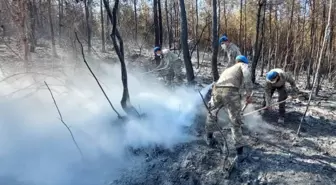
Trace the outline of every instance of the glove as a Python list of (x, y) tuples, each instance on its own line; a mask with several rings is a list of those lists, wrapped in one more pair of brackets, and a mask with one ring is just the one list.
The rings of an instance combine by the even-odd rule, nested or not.
[(252, 103), (252, 97), (250, 96), (249, 95), (246, 99), (246, 103), (248, 104)]

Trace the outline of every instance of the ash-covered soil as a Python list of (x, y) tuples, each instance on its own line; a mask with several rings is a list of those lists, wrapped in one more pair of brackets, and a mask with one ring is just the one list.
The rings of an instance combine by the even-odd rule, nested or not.
[[(220, 149), (213, 149), (208, 147), (203, 140), (206, 111), (200, 108), (200, 113), (195, 118), (195, 123), (190, 127), (184, 130), (194, 136), (194, 140), (179, 144), (170, 149), (160, 146), (145, 148), (130, 148), (129, 151), (134, 157), (143, 159), (142, 165), (133, 166), (122, 170), (122, 175), (116, 180), (111, 181), (105, 180), (105, 184), (116, 185), (203, 185), (248, 184), (252, 185), (263, 184), (306, 185), (311, 184), (332, 185), (336, 184), (336, 123), (335, 119), (336, 99), (331, 84), (324, 82), (319, 97), (314, 97), (302, 126), (301, 137), (296, 136), (296, 132), (307, 103), (307, 99), (298, 99), (288, 102), (285, 124), (277, 124), (277, 106), (270, 112), (266, 112), (245, 117), (244, 136), (250, 147), (249, 158), (243, 162), (242, 167), (238, 170), (234, 170), (230, 176), (226, 171), (227, 164), (223, 162), (225, 155)], [(211, 84), (210, 55), (206, 54), (205, 60), (201, 62), (200, 69), (195, 69), (196, 79), (199, 84)], [(130, 73), (133, 68), (143, 67), (145, 71), (152, 70), (149, 55), (128, 57), (128, 69)], [(4, 62), (1, 67), (3, 78), (14, 72), (6, 72), (13, 68), (11, 63), (16, 54), (10, 53), (5, 55), (3, 51), (8, 50), (5, 46), (0, 45), (0, 55)], [(256, 85), (253, 105), (249, 105), (245, 112), (251, 111), (260, 107), (262, 99), (262, 85)], [(50, 62), (50, 47), (48, 51), (38, 52), (32, 65), (40, 65), (39, 61)], [(226, 122), (223, 129), (229, 144), (230, 153), (229, 160), (232, 161), (235, 154), (232, 143), (231, 134)], [(99, 59), (104, 59), (108, 63), (117, 57), (107, 58), (111, 55), (100, 53)], [(303, 90), (305, 78), (301, 77), (298, 82), (298, 87)], [(215, 133), (216, 138), (223, 141), (219, 133)], [(56, 69), (59, 64), (56, 59), (53, 63)], [(258, 81), (262, 84), (264, 78), (259, 76)], [(223, 70), (226, 66), (220, 65), (219, 72)], [(75, 61), (82, 62), (80, 58), (73, 57)], [(52, 73), (44, 74), (46, 78)], [(273, 100), (276, 100), (277, 92)], [(55, 70), (59, 72), (70, 72)], [(151, 73), (147, 75), (157, 75)], [(95, 70), (99, 71), (99, 67)], [(45, 70), (41, 69), (41, 73)]]
[[(172, 150), (159, 147), (133, 150), (134, 155), (142, 155), (146, 157), (143, 168), (126, 171), (120, 179), (109, 183), (115, 185), (155, 185), (159, 184), (170, 185), (176, 184), (191, 185), (203, 185), (247, 184), (251, 185), (264, 184), (294, 184), (299, 185), (315, 184), (328, 185), (336, 184), (336, 131), (335, 110), (336, 106), (332, 88), (328, 88), (331, 84), (324, 82), (320, 96), (313, 98), (311, 105), (302, 125), (300, 138), (296, 133), (308, 101), (307, 97), (299, 98), (287, 102), (285, 124), (277, 124), (278, 109), (277, 105), (271, 112), (261, 112), (257, 114), (245, 117), (244, 136), (250, 147), (249, 156), (243, 163), (241, 168), (233, 171), (229, 176), (226, 169), (229, 164), (222, 162), (225, 156), (220, 149), (212, 149), (207, 146), (203, 138), (204, 132), (205, 110), (195, 119), (195, 124), (186, 130), (195, 136), (195, 140), (175, 146)], [(211, 83), (209, 58), (207, 62), (203, 62), (200, 70), (196, 71), (198, 83)], [(255, 87), (255, 93), (253, 105), (245, 111), (245, 113), (261, 107), (263, 87), (257, 83)], [(223, 129), (229, 144), (230, 152), (229, 161), (233, 160), (235, 150), (232, 145), (231, 133), (226, 124)], [(300, 79), (297, 86), (304, 92), (310, 92), (304, 90), (304, 78)], [(264, 77), (258, 77), (258, 81), (261, 85)], [(216, 138), (223, 141), (218, 131)], [(277, 92), (272, 100), (276, 102)], [(225, 67), (219, 66), (220, 73)]]

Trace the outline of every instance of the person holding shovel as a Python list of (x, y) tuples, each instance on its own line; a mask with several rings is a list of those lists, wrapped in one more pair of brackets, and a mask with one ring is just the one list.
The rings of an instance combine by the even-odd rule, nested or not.
[(224, 70), (220, 76), (219, 80), (213, 85), (211, 101), (209, 103), (209, 112), (207, 116), (205, 128), (206, 132), (206, 142), (211, 148), (218, 144), (218, 141), (214, 138), (213, 133), (217, 128), (215, 124), (217, 124), (217, 115), (220, 109), (223, 109), (228, 114), (231, 124), (231, 130), (233, 139), (237, 154), (234, 160), (234, 163), (236, 166), (246, 158), (243, 154), (243, 147), (246, 146), (242, 136), (242, 132), (241, 125), (242, 127), (241, 112), (242, 108), (241, 101), (241, 90), (245, 89), (246, 93), (246, 97), (245, 101), (251, 104), (251, 97), (253, 86), (250, 76), (250, 71), (248, 65), (248, 60), (244, 55), (240, 55), (235, 58), (236, 64)]
[(299, 93), (299, 90), (296, 85), (295, 81), (290, 73), (286, 72), (285, 73), (282, 69), (276, 68), (269, 71), (266, 75), (266, 83), (264, 87), (264, 96), (263, 107), (267, 107), (267, 110), (271, 110), (271, 100), (273, 95), (276, 89), (278, 92), (278, 101), (283, 103), (279, 103), (279, 114), (278, 123), (284, 123), (285, 107), (286, 102), (285, 101), (288, 97), (287, 91), (285, 86), (286, 82), (290, 83), (291, 87), (295, 94)]
[(157, 68), (158, 70), (162, 70), (165, 77), (169, 84), (173, 81), (175, 77), (177, 78), (178, 82), (182, 82), (183, 80), (182, 74), (183, 62), (176, 54), (172, 52), (168, 49), (165, 49), (161, 51), (161, 48), (159, 47), (155, 47), (154, 49), (154, 53), (156, 56), (160, 56), (161, 60), (161, 61), (158, 67)]

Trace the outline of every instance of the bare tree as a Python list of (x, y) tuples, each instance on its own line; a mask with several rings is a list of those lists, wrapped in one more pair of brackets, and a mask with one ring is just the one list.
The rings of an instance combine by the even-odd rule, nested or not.
[(158, 11), (158, 18), (159, 30), (160, 40), (160, 44), (158, 45), (162, 46), (163, 44), (163, 31), (162, 20), (161, 5), (161, 0), (157, 0), (158, 6), (157, 5)]
[(103, 0), (100, 0), (100, 8), (101, 24), (101, 29), (102, 45), (102, 52), (106, 52), (106, 47), (105, 43), (106, 45), (105, 33), (104, 18), (103, 2)]
[(30, 52), (35, 52), (36, 42), (36, 38), (35, 34), (36, 30), (35, 24), (36, 26), (36, 18), (35, 18), (37, 14), (36, 13), (36, 4), (35, 0), (29, 0), (28, 3), (29, 18), (30, 26), (30, 32), (29, 36), (30, 44)]
[(219, 75), (217, 65), (218, 47), (218, 37), (217, 20), (217, 8), (216, 3), (217, 5), (217, 0), (212, 0), (213, 13), (212, 18), (213, 16), (212, 27), (212, 48), (213, 52), (212, 57), (212, 71), (213, 81), (217, 81), (219, 79)]
[(53, 56), (57, 56), (56, 47), (55, 37), (54, 30), (52, 15), (52, 9), (51, 0), (48, 0), (48, 12), (50, 27), (51, 38), (52, 40), (51, 39), (52, 43), (52, 52)]
[[(127, 114), (128, 115), (133, 117), (137, 117), (140, 115), (139, 114), (136, 110), (131, 103), (128, 88), (127, 70), (124, 58), (124, 50), (123, 41), (117, 27), (117, 13), (119, 4), (119, 0), (115, 0), (115, 2), (112, 13), (109, 6), (107, 0), (104, 0), (105, 9), (106, 9), (109, 18), (113, 27), (112, 30), (111, 38), (113, 42), (114, 47), (120, 61), (121, 67), (121, 75), (123, 87), (123, 93), (121, 101), (121, 105), (123, 109)], [(117, 41), (118, 38), (118, 43)]]
[(307, 112), (311, 101), (312, 96), (314, 92), (317, 88), (317, 79), (319, 75), (320, 71), (321, 63), (322, 63), (323, 53), (325, 52), (326, 46), (327, 41), (330, 39), (331, 23), (331, 15), (333, 3), (333, 0), (330, 0), (329, 3), (329, 7), (328, 22), (325, 28), (325, 32), (323, 41), (322, 46), (320, 49), (319, 59), (316, 68), (316, 73), (315, 73), (313, 85), (310, 94), (307, 106), (304, 114), (302, 117), (299, 127), (297, 131), (297, 135), (300, 135), (300, 131), (302, 123)]
[(255, 78), (256, 80), (255, 73), (257, 65), (260, 55), (262, 47), (262, 40), (260, 39), (261, 37), (264, 21), (263, 16), (262, 18), (263, 13), (262, 12), (266, 5), (266, 0), (258, 0), (258, 13), (257, 13), (256, 36), (254, 46), (253, 58), (251, 70), (251, 74), (252, 82), (255, 83)]
[(188, 42), (188, 26), (186, 12), (185, 7), (184, 0), (179, 0), (180, 4), (181, 22), (181, 42), (183, 53), (184, 62), (185, 64), (187, 77), (188, 83), (193, 83), (195, 78), (190, 56)]
[(88, 52), (91, 53), (91, 49), (92, 45), (91, 43), (92, 29), (90, 18), (91, 15), (90, 15), (90, 11), (92, 0), (84, 0), (85, 9), (86, 21), (87, 25), (87, 29), (88, 45)]
[(136, 42), (138, 39), (137, 40), (138, 36), (138, 22), (137, 7), (137, 0), (133, 0), (134, 11), (134, 15), (135, 29), (134, 38)]

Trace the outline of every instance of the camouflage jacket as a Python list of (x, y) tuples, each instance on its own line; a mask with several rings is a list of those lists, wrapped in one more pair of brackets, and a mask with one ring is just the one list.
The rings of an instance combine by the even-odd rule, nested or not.
[(215, 83), (215, 88), (218, 87), (233, 87), (237, 88), (241, 90), (243, 89), (246, 91), (246, 95), (249, 96), (252, 92), (253, 88), (253, 84), (251, 80), (250, 70), (248, 65), (243, 63), (236, 63), (236, 64), (224, 70), (220, 76), (219, 80)]
[(277, 88), (284, 86), (287, 81), (291, 86), (292, 88), (295, 92), (298, 92), (298, 87), (297, 89), (295, 81), (294, 79), (291, 74), (292, 73), (285, 72), (281, 69), (279, 68), (276, 68), (271, 70), (271, 71), (275, 71), (279, 74), (280, 78), (279, 79), (276, 83), (272, 83), (266, 80), (265, 88), (265, 92), (266, 106), (269, 106), (271, 102), (272, 89)]
[(175, 66), (175, 65), (177, 66), (181, 66), (181, 61), (177, 54), (174, 53), (168, 49), (164, 49), (163, 51), (162, 49), (162, 53), (161, 62), (159, 66), (156, 68), (162, 68)]
[(235, 60), (236, 56), (241, 55), (240, 48), (239, 50), (238, 46), (231, 42), (230, 42), (228, 46), (224, 45), (223, 48), (227, 53), (228, 61), (228, 67), (230, 67), (234, 65), (235, 64)]

